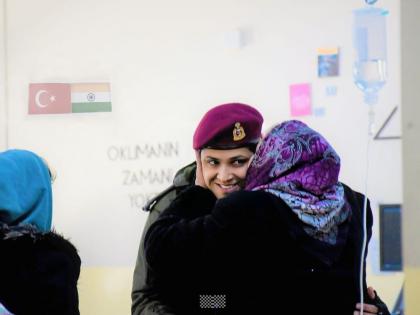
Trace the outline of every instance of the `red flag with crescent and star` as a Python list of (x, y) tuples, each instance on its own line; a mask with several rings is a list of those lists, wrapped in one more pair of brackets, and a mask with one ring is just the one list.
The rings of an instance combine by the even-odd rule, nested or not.
[(71, 85), (64, 83), (33, 83), (29, 85), (29, 101), (28, 114), (51, 114), (70, 113), (72, 112), (71, 95)]

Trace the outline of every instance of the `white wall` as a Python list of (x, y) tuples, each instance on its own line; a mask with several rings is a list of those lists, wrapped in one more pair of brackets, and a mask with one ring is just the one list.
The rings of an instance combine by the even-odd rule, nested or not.
[[(46, 157), (59, 173), (54, 187), (55, 199), (54, 224), (58, 230), (70, 237), (80, 250), (84, 266), (133, 266), (139, 239), (146, 216), (129, 198), (135, 195), (140, 202), (143, 196), (159, 191), (169, 183), (124, 185), (126, 173), (152, 170), (170, 173), (193, 159), (191, 136), (199, 118), (210, 106), (229, 101), (241, 101), (257, 106), (266, 118), (265, 127), (289, 118), (288, 84), (306, 82), (312, 83), (314, 107), (325, 107), (326, 115), (322, 117), (306, 117), (302, 119), (328, 138), (342, 158), (342, 180), (360, 191), (364, 189), (367, 112), (360, 93), (352, 82), (353, 49), (351, 36), (352, 10), (362, 6), (363, 1), (307, 0), (286, 1), (282, 0), (212, 0), (144, 1), (140, 0), (102, 1), (13, 0), (7, 2), (8, 105), (10, 146), (33, 149)], [(36, 82), (111, 82), (113, 113), (36, 116), (27, 116), (28, 84)], [(399, 140), (374, 141), (371, 148), (369, 194), (373, 204), (402, 202), (401, 144)], [(380, 94), (380, 100), (375, 110), (379, 127), (394, 107), (400, 105), (399, 1), (383, 0), (378, 4), (389, 9), (388, 81)], [(144, 156), (131, 160), (113, 161), (107, 156), (114, 148), (164, 144), (169, 142), (177, 148), (169, 157), (148, 158)], [(317, 78), (317, 47), (340, 47), (340, 77), (321, 79)], [(240, 49), (227, 40), (237, 28), (245, 35), (245, 45)], [(386, 132), (390, 135), (400, 134), (400, 110)], [(377, 269), (377, 233), (371, 245), (372, 271)], [(338, 96), (325, 97), (325, 88), (330, 85), (337, 86)]]
[(0, 3), (0, 150), (3, 150), (7, 148), (7, 136), (8, 132), (7, 123), (7, 113), (6, 98), (5, 91), (6, 93), (7, 71), (6, 58), (5, 54), (6, 48), (6, 31), (5, 26), (6, 22), (5, 11), (5, 0), (1, 0)]
[(403, 221), (404, 271), (406, 276), (406, 280), (404, 285), (405, 291), (406, 315), (415, 315), (420, 313), (420, 305), (418, 299), (420, 295), (420, 231), (418, 227), (420, 220), (420, 214), (418, 205), (420, 204), (419, 188), (420, 184), (420, 149), (419, 142), (420, 128), (419, 124), (420, 120), (420, 110), (419, 103), (420, 93), (419, 89), (420, 81), (420, 64), (419, 60), (420, 50), (420, 44), (418, 40), (418, 36), (420, 29), (420, 21), (418, 18), (418, 13), (420, 9), (420, 2), (416, 0), (404, 0), (401, 5), (402, 51), (402, 94), (403, 110), (402, 114), (403, 130), (403, 172), (404, 198)]

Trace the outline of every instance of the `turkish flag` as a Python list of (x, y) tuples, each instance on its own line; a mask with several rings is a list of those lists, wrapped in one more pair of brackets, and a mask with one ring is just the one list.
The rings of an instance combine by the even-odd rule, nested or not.
[(64, 83), (34, 83), (29, 85), (29, 99), (28, 114), (48, 114), (71, 113), (72, 109), (71, 104), (71, 91), (70, 84)]

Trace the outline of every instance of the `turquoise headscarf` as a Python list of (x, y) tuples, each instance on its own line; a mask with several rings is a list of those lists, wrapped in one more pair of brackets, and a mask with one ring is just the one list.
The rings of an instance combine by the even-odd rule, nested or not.
[(10, 312), (9, 312), (0, 302), (0, 315), (14, 315)]
[(4, 223), (8, 225), (29, 224), (35, 225), (40, 231), (45, 232), (50, 231), (52, 218), (52, 195), (50, 174), (48, 168), (43, 160), (38, 156), (32, 152), (24, 150), (9, 150), (0, 153), (0, 224)]

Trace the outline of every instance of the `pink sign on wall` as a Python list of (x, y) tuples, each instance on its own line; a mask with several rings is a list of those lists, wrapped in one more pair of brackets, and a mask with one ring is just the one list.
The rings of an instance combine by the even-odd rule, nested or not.
[(62, 83), (34, 83), (29, 85), (29, 99), (28, 114), (51, 114), (70, 113), (72, 112), (71, 97), (71, 90), (70, 84)]
[(304, 83), (302, 84), (293, 84), (289, 86), (290, 102), (291, 116), (302, 116), (311, 115), (311, 87), (309, 83)]

